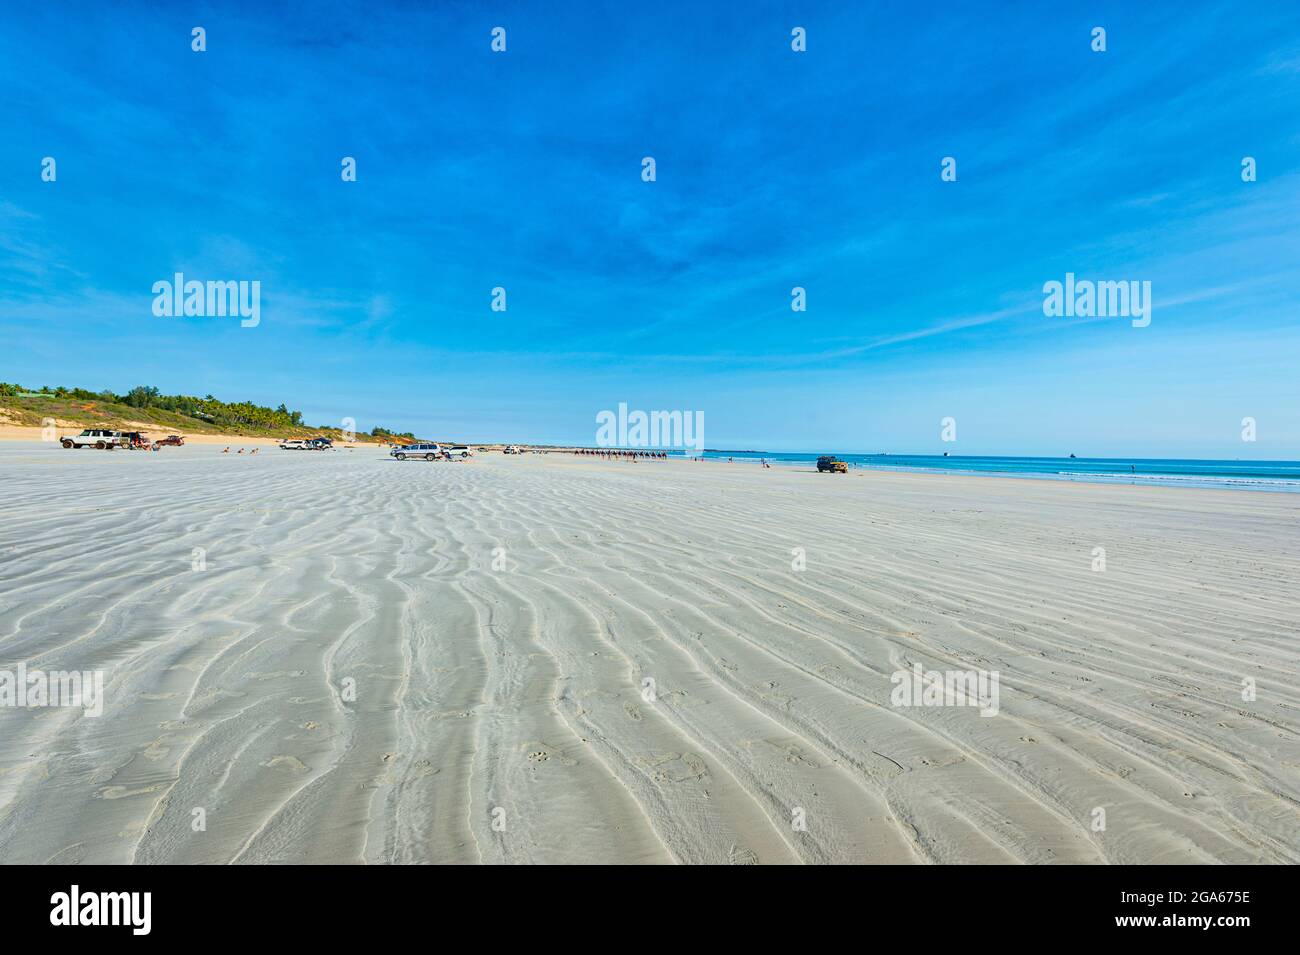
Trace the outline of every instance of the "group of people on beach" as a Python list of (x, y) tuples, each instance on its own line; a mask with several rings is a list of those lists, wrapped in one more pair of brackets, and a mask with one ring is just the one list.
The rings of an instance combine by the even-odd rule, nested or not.
[(635, 461), (639, 459), (666, 459), (668, 456), (667, 452), (657, 451), (624, 450), (612, 449), (575, 449), (573, 453), (580, 456), (595, 456), (607, 459), (618, 459)]

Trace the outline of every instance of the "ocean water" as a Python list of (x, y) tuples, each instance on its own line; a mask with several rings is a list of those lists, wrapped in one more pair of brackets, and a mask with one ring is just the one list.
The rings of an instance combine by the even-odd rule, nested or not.
[(1284, 461), (1114, 458), (1070, 458), (991, 456), (861, 454), (832, 452), (711, 451), (700, 455), (707, 459), (757, 462), (764, 459), (775, 466), (811, 467), (822, 453), (833, 454), (855, 469), (971, 473), (1029, 478), (1094, 482), (1283, 491), (1300, 491), (1300, 461)]

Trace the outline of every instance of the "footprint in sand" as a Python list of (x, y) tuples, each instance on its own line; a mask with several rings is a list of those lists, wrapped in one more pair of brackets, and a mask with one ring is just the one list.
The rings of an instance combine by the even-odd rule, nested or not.
[(166, 744), (166, 737), (160, 737), (150, 743), (148, 747), (143, 751), (143, 755), (150, 760), (157, 760), (165, 758), (170, 752), (170, 746)]
[(811, 768), (819, 768), (820, 764), (807, 756), (801, 748), (795, 745), (789, 745), (784, 749), (785, 757), (785, 761), (792, 764), (805, 766)]
[(959, 764), (965, 762), (965, 756), (958, 755), (943, 757), (920, 757), (919, 762), (923, 765), (936, 768), (942, 768)]
[(780, 754), (786, 762), (811, 768), (820, 768), (820, 764), (805, 753), (804, 749), (797, 744), (779, 739), (744, 740), (742, 744), (747, 748), (751, 748), (757, 743), (775, 750)]
[(728, 865), (757, 865), (759, 860), (756, 854), (748, 847), (732, 844), (728, 851)]
[(695, 753), (662, 753), (640, 759), (653, 769), (653, 777), (656, 782), (667, 782), (678, 783), (694, 780), (701, 780), (709, 777), (709, 771), (703, 759)]
[(277, 755), (259, 765), (268, 768), (285, 768), (296, 773), (303, 773), (309, 771), (309, 767), (296, 757), (287, 755)]
[(539, 764), (549, 762), (553, 760), (564, 766), (573, 766), (577, 764), (576, 760), (565, 756), (554, 748), (543, 742), (531, 742), (524, 745), (521, 749), (526, 752), (528, 761), (534, 764)]
[(768, 701), (780, 706), (782, 708), (788, 710), (796, 698), (787, 694), (772, 692), (767, 692), (763, 689), (771, 684), (758, 684), (755, 688), (757, 696), (764, 701)]
[(429, 759), (421, 759), (415, 765), (413, 771), (413, 778), (418, 779), (437, 774), (441, 772), (440, 768), (434, 766)]
[(106, 787), (97, 794), (97, 798), (112, 800), (138, 795), (150, 794), (164, 788), (161, 783), (130, 790), (125, 786), (119, 785)]

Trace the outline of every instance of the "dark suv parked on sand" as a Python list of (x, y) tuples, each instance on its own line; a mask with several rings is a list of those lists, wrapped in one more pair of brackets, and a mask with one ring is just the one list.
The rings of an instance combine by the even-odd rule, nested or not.
[(847, 473), (848, 467), (847, 463), (839, 460), (835, 456), (820, 456), (817, 461), (817, 468), (818, 472), (830, 472)]

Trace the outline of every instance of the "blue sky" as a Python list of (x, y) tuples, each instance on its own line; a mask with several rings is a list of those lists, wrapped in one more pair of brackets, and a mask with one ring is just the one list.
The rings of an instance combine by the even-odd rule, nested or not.
[[(310, 422), (376, 424), (438, 438), (593, 443), (598, 411), (618, 407), (703, 411), (708, 447), (858, 451), (1300, 458), (1300, 7), (1288, 4), (853, 4), (526, 4), (467, 3), (155, 8), (53, 4), (13, 7), (0, 40), (0, 310), (0, 380), (123, 390), (136, 385), (300, 408)], [(1152, 325), (1044, 317), (1042, 285), (1070, 273), (1093, 279), (1152, 281)], [(262, 324), (251, 330), (228, 318), (155, 318), (151, 285), (179, 270), (189, 278), (261, 281)], [(957, 419), (958, 443), (940, 443), (940, 419)], [(340, 181), (341, 157), (357, 158), (358, 182)], [(1241, 157), (1256, 157), (1259, 181), (1241, 182)], [(790, 288), (807, 288), (808, 311), (790, 311)], [(507, 28), (507, 52), (490, 52), (491, 28)], [(807, 53), (790, 51), (792, 27), (807, 28)], [(1242, 417), (1258, 419), (1258, 441), (1240, 441)], [(940, 181), (942, 157), (957, 158), (958, 181)], [(492, 287), (507, 288), (508, 311), (490, 311)], [(190, 50), (191, 27), (207, 29), (207, 52)], [(41, 182), (42, 157), (56, 157), (58, 181)], [(657, 182), (641, 181), (641, 157), (656, 157)], [(1107, 52), (1090, 50), (1092, 27), (1107, 28)]]

